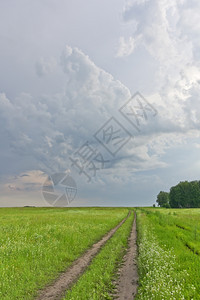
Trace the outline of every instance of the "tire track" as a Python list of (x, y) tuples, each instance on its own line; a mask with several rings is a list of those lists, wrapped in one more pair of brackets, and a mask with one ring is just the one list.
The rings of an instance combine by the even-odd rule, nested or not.
[(135, 215), (132, 228), (129, 239), (128, 248), (127, 252), (124, 257), (123, 261), (123, 265), (119, 271), (119, 278), (116, 283), (116, 287), (117, 289), (115, 295), (114, 295), (116, 299), (123, 300), (127, 299), (128, 300), (133, 300), (137, 293), (138, 283), (138, 278), (137, 261), (136, 263), (137, 255), (137, 246), (136, 241), (137, 241), (136, 220), (136, 212)]
[(127, 216), (127, 217), (122, 220), (119, 224), (108, 232), (101, 240), (96, 243), (79, 258), (73, 262), (71, 266), (55, 280), (52, 284), (47, 286), (42, 290), (41, 291), (36, 299), (37, 300), (57, 300), (62, 298), (66, 292), (66, 290), (70, 288), (78, 279), (86, 269), (88, 267), (92, 260), (97, 254), (100, 250), (103, 245), (110, 239), (119, 228), (127, 219), (130, 215), (130, 210)]

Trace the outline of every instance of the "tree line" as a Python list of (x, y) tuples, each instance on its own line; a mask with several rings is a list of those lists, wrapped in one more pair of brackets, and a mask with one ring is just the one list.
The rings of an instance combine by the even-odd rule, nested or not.
[(178, 183), (177, 185), (170, 188), (170, 192), (168, 193), (169, 192), (159, 191), (161, 192), (157, 195), (157, 199), (156, 201), (158, 205), (158, 206), (163, 207), (170, 208), (199, 208), (200, 206), (200, 181), (195, 180), (197, 181), (192, 181), (190, 182), (186, 181)]

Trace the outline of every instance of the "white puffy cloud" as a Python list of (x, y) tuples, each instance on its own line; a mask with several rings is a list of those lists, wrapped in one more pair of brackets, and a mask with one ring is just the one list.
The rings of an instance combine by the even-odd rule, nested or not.
[[(149, 1), (132, 1), (132, 4), (128, 3), (124, 9), (123, 18), (126, 22), (134, 20), (137, 25), (132, 27), (134, 31), (133, 36), (136, 42), (136, 45), (143, 45), (154, 58), (162, 64), (162, 72), (166, 73), (167, 70), (176, 74), (177, 68), (179, 68), (181, 64), (191, 63), (193, 51), (193, 38), (188, 35), (186, 37), (183, 25), (180, 24), (182, 15), (185, 11), (184, 4), (185, 1), (147, 0)], [(196, 11), (196, 7), (192, 7), (192, 11)], [(189, 15), (185, 18), (188, 19)]]
[(125, 37), (120, 37), (119, 40), (119, 46), (118, 51), (116, 55), (118, 57), (122, 57), (131, 55), (133, 53), (135, 46), (135, 42), (134, 38), (130, 36), (128, 39), (123, 38)]
[(200, 107), (200, 102), (199, 98), (200, 94), (199, 86), (200, 82), (200, 77), (199, 68), (200, 64), (199, 57), (199, 40), (200, 28), (197, 21), (197, 17), (200, 12), (200, 6), (198, 1), (194, 1), (178, 0), (174, 1), (160, 0), (150, 0), (140, 1), (134, 0), (132, 1), (127, 1), (123, 13), (123, 19), (125, 23), (132, 27), (133, 35), (132, 37), (135, 41), (136, 47), (144, 47), (157, 63), (156, 72), (151, 75), (155, 77), (154, 97), (157, 93), (157, 107), (159, 111), (158, 119), (161, 118), (160, 125), (165, 125), (170, 120), (167, 127), (169, 132), (174, 123), (173, 131), (181, 131), (185, 132), (191, 129), (199, 130), (199, 123), (198, 119)]

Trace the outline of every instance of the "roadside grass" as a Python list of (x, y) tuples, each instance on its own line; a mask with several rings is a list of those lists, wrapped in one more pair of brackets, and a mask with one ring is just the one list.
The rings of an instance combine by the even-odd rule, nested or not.
[(199, 249), (200, 245), (199, 231), (200, 213), (199, 209), (184, 210), (162, 209), (156, 209), (146, 208), (137, 210), (139, 257), (138, 259), (139, 267), (140, 282), (137, 299), (199, 299), (200, 291), (200, 256), (194, 253), (188, 246), (191, 242), (195, 249)]
[(8, 208), (0, 208), (0, 299), (6, 300), (27, 299), (33, 299), (36, 294), (38, 289), (42, 288), (56, 277), (58, 273), (64, 270), (88, 248), (96, 242), (123, 219), (128, 213), (128, 209), (124, 208)]
[(126, 221), (116, 232), (110, 240), (106, 243), (97, 256), (93, 259), (91, 264), (88, 268), (73, 287), (68, 291), (66, 295), (63, 299), (68, 300), (88, 300), (113, 299), (112, 294), (114, 290), (114, 286), (113, 281), (116, 277), (117, 270), (127, 249), (128, 245), (128, 239), (131, 230), (134, 217), (132, 212), (130, 216)]

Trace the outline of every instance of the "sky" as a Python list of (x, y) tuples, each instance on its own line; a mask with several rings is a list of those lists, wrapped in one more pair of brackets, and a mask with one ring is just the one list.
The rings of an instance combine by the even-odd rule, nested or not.
[(19, 206), (30, 205), (45, 206), (52, 205), (44, 196), (44, 186), (55, 188), (63, 187), (64, 182), (56, 183), (53, 178), (72, 178), (77, 188), (76, 197), (69, 198), (69, 206), (152, 206), (161, 190), (166, 191), (181, 181), (200, 180), (200, 38), (200, 2), (196, 0), (100, 0), (71, 0), (17, 0), (0, 1), (0, 206)]

